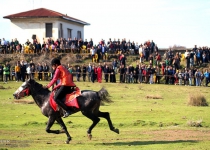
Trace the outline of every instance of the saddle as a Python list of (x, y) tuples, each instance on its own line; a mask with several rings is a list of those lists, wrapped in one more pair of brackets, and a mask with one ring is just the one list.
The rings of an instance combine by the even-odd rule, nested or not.
[[(74, 92), (70, 93), (72, 94), (67, 94), (64, 101), (64, 104), (69, 107), (74, 107), (79, 109), (80, 108), (78, 104), (77, 97), (81, 95), (81, 90), (77, 87), (76, 87)], [(58, 111), (58, 106), (54, 99), (54, 97), (55, 91), (53, 91), (50, 95), (50, 104), (54, 111)]]

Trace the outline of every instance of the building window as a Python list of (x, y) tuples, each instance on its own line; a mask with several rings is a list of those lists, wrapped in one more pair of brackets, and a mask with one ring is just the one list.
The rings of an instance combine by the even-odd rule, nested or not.
[(46, 32), (46, 37), (52, 37), (52, 26), (53, 28), (52, 23), (47, 23), (45, 24)]
[(62, 37), (63, 39), (63, 30), (62, 23), (60, 23), (60, 39)]
[(72, 38), (72, 29), (67, 29), (68, 38)]
[(77, 39), (80, 39), (81, 37), (81, 31), (77, 31)]

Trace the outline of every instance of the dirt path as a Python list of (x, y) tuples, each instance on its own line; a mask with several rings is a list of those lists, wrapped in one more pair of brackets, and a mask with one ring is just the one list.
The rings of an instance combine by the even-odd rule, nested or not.
[(210, 140), (210, 131), (208, 130), (156, 130), (154, 131), (145, 131), (141, 132), (141, 134), (149, 136), (149, 139), (156, 141), (156, 140), (169, 141), (184, 140), (182, 141), (191, 140), (201, 141), (204, 140)]

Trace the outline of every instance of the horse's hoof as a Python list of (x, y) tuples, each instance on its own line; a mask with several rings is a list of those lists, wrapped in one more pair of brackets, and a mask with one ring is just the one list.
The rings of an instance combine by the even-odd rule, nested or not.
[(59, 133), (65, 133), (65, 131), (64, 130), (60, 130)]
[(89, 140), (93, 139), (92, 138), (92, 134), (87, 134)]
[(70, 142), (71, 141), (66, 141), (65, 144), (69, 144)]
[(56, 130), (56, 134), (60, 134), (60, 130)]
[(119, 129), (116, 128), (112, 130), (114, 132), (118, 134), (119, 134)]

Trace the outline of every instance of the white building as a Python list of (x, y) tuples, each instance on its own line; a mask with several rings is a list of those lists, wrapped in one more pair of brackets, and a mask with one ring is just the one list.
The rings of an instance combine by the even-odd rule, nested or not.
[(20, 43), (25, 43), (28, 38), (31, 42), (31, 39), (35, 39), (42, 43), (44, 39), (45, 40), (50, 37), (54, 40), (56, 40), (61, 37), (66, 38), (76, 38), (80, 39), (81, 37), (84, 41), (84, 26), (87, 25), (91, 25), (88, 23), (80, 20), (48, 9), (42, 8), (38, 8), (40, 9), (36, 9), (28, 11), (10, 15), (3, 17), (11, 20), (11, 36), (10, 36), (12, 39), (17, 38)]

